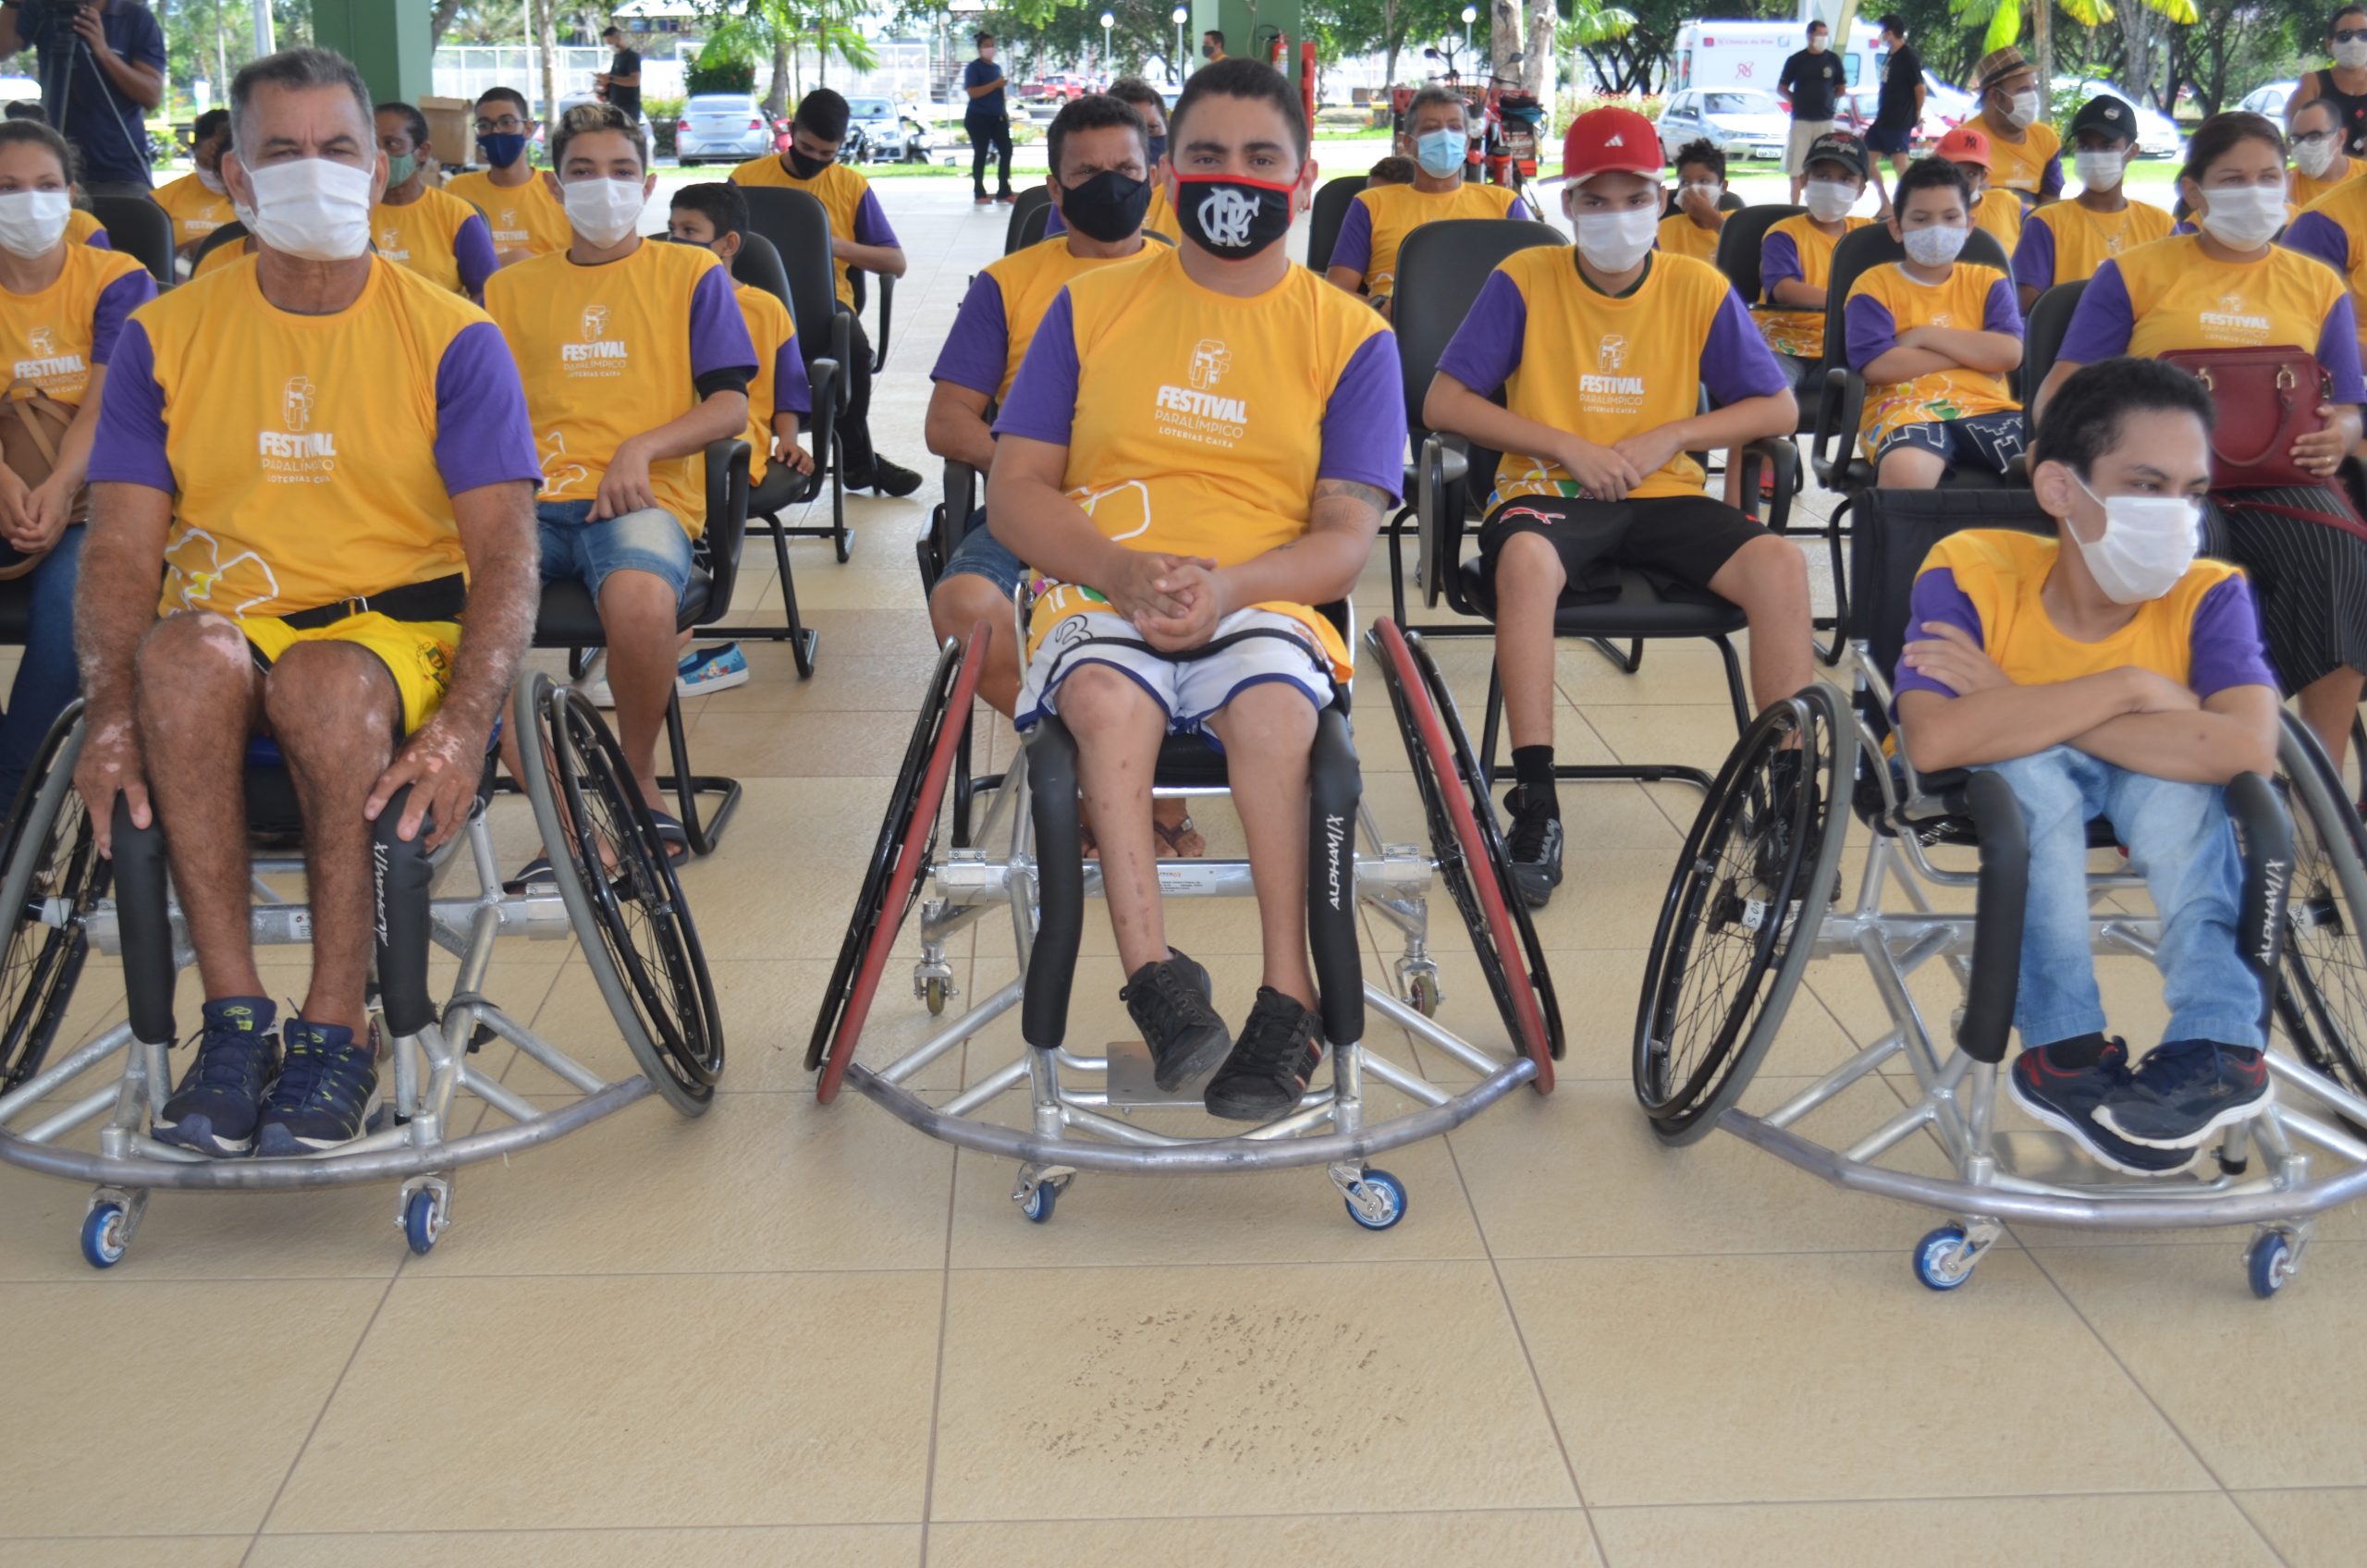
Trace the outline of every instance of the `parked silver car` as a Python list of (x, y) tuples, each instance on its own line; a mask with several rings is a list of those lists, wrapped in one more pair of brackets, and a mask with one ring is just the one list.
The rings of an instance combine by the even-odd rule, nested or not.
[(1711, 141), (1731, 159), (1782, 159), (1789, 131), (1789, 116), (1773, 95), (1754, 89), (1682, 90), (1669, 99), (1659, 119), (1658, 129), (1664, 154), (1673, 161), (1679, 148), (1700, 137)]
[(749, 94), (708, 93), (689, 97), (674, 128), (677, 162), (685, 168), (707, 161), (737, 163), (775, 151), (772, 126), (754, 98)]

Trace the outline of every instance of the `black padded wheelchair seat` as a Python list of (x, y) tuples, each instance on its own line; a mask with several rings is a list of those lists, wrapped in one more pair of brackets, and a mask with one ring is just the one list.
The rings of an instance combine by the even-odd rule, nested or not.
[[(1616, 639), (1697, 636), (1705, 637), (1745, 631), (1748, 619), (1738, 607), (1716, 598), (1674, 599), (1663, 596), (1648, 578), (1637, 571), (1620, 569), (1618, 598), (1607, 602), (1566, 601), (1556, 612), (1556, 635)], [(1468, 601), (1491, 620), (1496, 612), (1491, 582), (1477, 558), (1460, 564), (1461, 585)]]
[[(543, 583), (533, 645), (544, 648), (599, 647), (607, 643), (595, 598), (580, 579), (570, 578)], [(678, 612), (678, 631), (688, 631), (705, 621), (712, 595), (712, 577), (703, 558), (694, 564)]]

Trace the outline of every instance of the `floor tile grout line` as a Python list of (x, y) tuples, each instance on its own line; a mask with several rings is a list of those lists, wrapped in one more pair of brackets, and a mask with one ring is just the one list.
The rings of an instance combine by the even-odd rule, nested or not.
[(926, 1568), (942, 1403), (948, 1341), (950, 1337), (950, 1285), (953, 1275), (951, 1259), (960, 1191), (961, 1149), (956, 1148), (948, 1165), (945, 1238), (941, 1274), (939, 1328), (934, 1372), (923, 1499), (921, 1504), (919, 1565)]

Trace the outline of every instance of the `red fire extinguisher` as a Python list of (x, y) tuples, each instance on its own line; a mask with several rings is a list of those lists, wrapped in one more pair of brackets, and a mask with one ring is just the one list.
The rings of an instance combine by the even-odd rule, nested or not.
[(1317, 48), (1313, 41), (1303, 41), (1300, 46), (1299, 64), (1300, 90), (1306, 124), (1311, 128), (1315, 123), (1317, 98)]
[(1288, 55), (1288, 42), (1286, 34), (1276, 30), (1267, 43), (1267, 64), (1279, 70), (1284, 67)]

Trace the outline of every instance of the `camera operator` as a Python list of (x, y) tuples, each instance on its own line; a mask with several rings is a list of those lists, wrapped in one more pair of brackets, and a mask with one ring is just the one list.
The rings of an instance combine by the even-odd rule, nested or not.
[(84, 190), (93, 195), (148, 195), (152, 186), (145, 114), (162, 102), (166, 55), (160, 25), (149, 7), (136, 0), (0, 0), (0, 61), (31, 45), (40, 50), (39, 77), (46, 116), (81, 153)]

